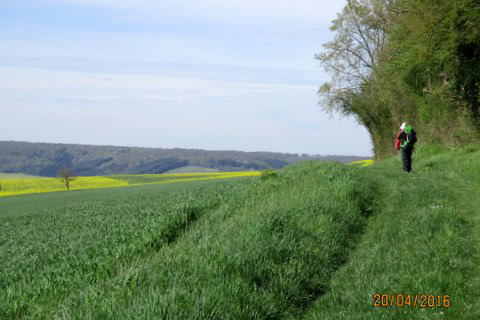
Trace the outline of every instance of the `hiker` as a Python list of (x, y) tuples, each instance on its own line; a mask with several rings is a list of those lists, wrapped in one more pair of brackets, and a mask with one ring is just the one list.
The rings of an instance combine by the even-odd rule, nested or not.
[(411, 125), (407, 125), (406, 123), (402, 123), (400, 130), (397, 134), (396, 143), (397, 151), (399, 147), (402, 153), (403, 169), (406, 172), (410, 172), (412, 168), (411, 164), (412, 162), (412, 154), (414, 151), (414, 145), (417, 140), (416, 137), (416, 133)]

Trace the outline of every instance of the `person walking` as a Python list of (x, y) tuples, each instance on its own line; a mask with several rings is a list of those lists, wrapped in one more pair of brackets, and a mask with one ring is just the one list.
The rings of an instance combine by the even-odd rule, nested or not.
[(417, 141), (416, 136), (416, 132), (414, 131), (412, 126), (405, 123), (404, 122), (400, 128), (402, 131), (397, 134), (397, 145), (399, 144), (402, 154), (403, 170), (406, 172), (410, 172), (412, 168), (412, 155), (414, 151), (414, 145)]

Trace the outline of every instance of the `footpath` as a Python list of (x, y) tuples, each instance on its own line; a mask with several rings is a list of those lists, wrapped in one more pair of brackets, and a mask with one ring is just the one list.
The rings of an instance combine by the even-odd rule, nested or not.
[(314, 302), (308, 310), (296, 318), (309, 319), (480, 319), (480, 151), (476, 148), (453, 151), (422, 150), (414, 155), (414, 171), (408, 174), (401, 171), (401, 163), (396, 157), (361, 169), (371, 179), (381, 187), (376, 199), (375, 210), (357, 247), (347, 262), (333, 277), (327, 293)]

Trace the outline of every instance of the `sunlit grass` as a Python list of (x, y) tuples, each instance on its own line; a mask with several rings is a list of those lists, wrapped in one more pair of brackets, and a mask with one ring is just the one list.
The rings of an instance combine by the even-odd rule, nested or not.
[[(480, 194), (480, 150), (476, 148), (434, 153), (420, 148), (415, 155), (414, 169), (409, 175), (403, 172), (400, 160), (395, 157), (364, 168), (333, 163), (309, 162), (293, 165), (275, 172), (263, 172), (261, 178), (213, 180), (214, 175), (125, 175), (117, 180), (143, 186), (15, 197), (0, 199), (0, 319), (252, 319), (480, 319), (480, 279), (478, 269), (480, 262)], [(374, 293), (450, 295), (451, 307), (373, 307)], [(238, 177), (249, 173), (229, 173)], [(202, 178), (209, 181), (190, 182)], [(43, 196), (49, 201), (38, 202)]]
[[(51, 203), (65, 195), (84, 200), (47, 208), (41, 205), (0, 213), (0, 258), (2, 269), (0, 284), (6, 290), (0, 290), (0, 318), (5, 319), (144, 319), (277, 319), (314, 300), (338, 267), (346, 258), (348, 252), (365, 225), (374, 191), (363, 179), (360, 170), (335, 163), (312, 162), (290, 167), (275, 174), (264, 174), (261, 179), (238, 179), (236, 184), (221, 183), (170, 192), (162, 191), (120, 195), (125, 188), (115, 188), (120, 196), (98, 201), (87, 196), (92, 192), (64, 192), (50, 195)], [(247, 176), (254, 173), (239, 172), (200, 176), (206, 179)], [(33, 195), (4, 200), (28, 201)], [(175, 185), (187, 185), (192, 182), (182, 182)], [(155, 186), (149, 184), (131, 189)], [(173, 175), (162, 181), (173, 180)]]

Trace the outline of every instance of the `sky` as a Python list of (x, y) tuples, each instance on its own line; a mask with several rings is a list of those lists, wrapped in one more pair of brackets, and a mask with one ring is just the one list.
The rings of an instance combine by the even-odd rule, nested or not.
[(371, 143), (366, 129), (356, 123), (355, 119), (326, 114), (319, 105), (318, 88), (329, 77), (314, 57), (334, 35), (329, 29), (330, 23), (345, 4), (345, 0), (319, 1), (315, 0), (22, 0), (0, 0), (0, 111), (2, 127), (0, 140), (218, 150), (265, 151), (294, 153), (372, 156)]

